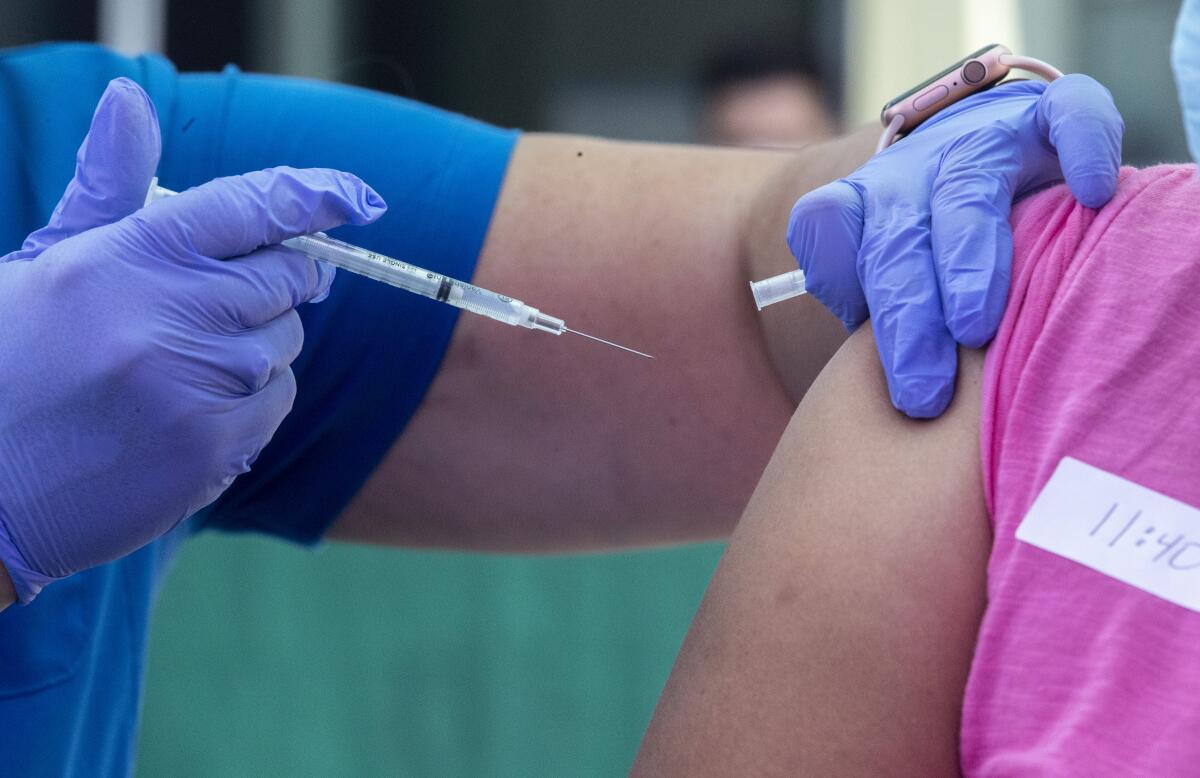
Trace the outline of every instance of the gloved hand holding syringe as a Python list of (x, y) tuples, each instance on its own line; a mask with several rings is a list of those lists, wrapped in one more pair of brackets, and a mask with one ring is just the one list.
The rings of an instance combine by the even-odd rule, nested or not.
[[(563, 320), (546, 314), (520, 301), (344, 242), (319, 232), (283, 241), (283, 245), (296, 250), (314, 259), (326, 262), (337, 267), (510, 325), (539, 330), (557, 335), (570, 332), (653, 360), (651, 355), (569, 328)], [(146, 199), (146, 204), (177, 193), (159, 186), (156, 177), (151, 183)]]

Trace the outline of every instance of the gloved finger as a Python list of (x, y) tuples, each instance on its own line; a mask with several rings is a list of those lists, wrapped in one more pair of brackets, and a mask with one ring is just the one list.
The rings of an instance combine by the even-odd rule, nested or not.
[(307, 301), (311, 303), (319, 303), (328, 298), (332, 288), (332, 284), (336, 277), (337, 268), (333, 265), (327, 262), (318, 260), (316, 263), (318, 271), (321, 276), (321, 283), (324, 289), (315, 296)]
[(1080, 74), (1068, 74), (1050, 83), (1038, 103), (1038, 123), (1049, 142), (1057, 152), (1066, 183), (1078, 201), (1087, 207), (1098, 208), (1110, 200), (1115, 193), (1120, 164), (1124, 122), (1107, 89), (1090, 77)]
[(303, 343), (303, 327), (298, 313), (294, 310), (289, 311), (260, 326), (240, 332), (229, 337), (224, 351), (219, 357), (221, 368), (232, 377), (235, 394), (246, 395), (260, 391), (281, 372), (287, 369), (300, 353)]
[(279, 372), (259, 391), (240, 400), (228, 411), (233, 417), (230, 421), (229, 428), (244, 430), (246, 436), (241, 445), (228, 448), (239, 452), (240, 460), (226, 463), (230, 474), (224, 486), (228, 486), (238, 474), (247, 472), (269, 442), (293, 406), (296, 394), (296, 379), (290, 367)]
[(841, 179), (807, 193), (796, 202), (792, 210), (787, 231), (787, 244), (804, 271), (807, 290), (838, 317), (851, 332), (868, 317), (868, 309), (856, 268), (863, 231), (864, 206), (861, 194), (852, 184)]
[(942, 413), (952, 397), (957, 366), (956, 346), (944, 322), (931, 250), (929, 224), (923, 212), (879, 214), (865, 231), (860, 261), (873, 328), (893, 405), (913, 418), (934, 418)]
[(931, 190), (931, 241), (934, 265), (946, 326), (954, 339), (965, 346), (978, 349), (991, 340), (999, 326), (1003, 314), (1011, 279), (1012, 237), (1009, 219), (1016, 178), (1021, 168), (1018, 144), (1006, 133), (984, 130), (963, 136), (945, 151)]
[(161, 155), (161, 143), (158, 117), (153, 103), (143, 89), (128, 78), (119, 78), (111, 81), (99, 101), (88, 133), (77, 152), (75, 173), (46, 226), (29, 235), (18, 253), (8, 259), (26, 259), (34, 257), (61, 240), (92, 228), (118, 221), (141, 208)]
[(307, 302), (323, 299), (327, 296), (334, 277), (333, 268), (324, 263), (315, 261), (297, 251), (281, 246), (268, 246), (241, 257), (226, 261), (206, 260), (202, 267), (206, 275), (202, 297), (211, 303), (213, 310), (221, 315), (221, 329), (241, 329), (258, 327)]
[(944, 108), (922, 123), (908, 135), (916, 136), (935, 131), (943, 125), (952, 122), (960, 115), (983, 108), (988, 105), (1002, 101), (1028, 101), (1031, 107), (1043, 95), (1048, 84), (1038, 80), (1023, 80), (1017, 79), (1003, 82), (993, 87), (973, 94)]
[(216, 180), (154, 203), (131, 217), (137, 226), (160, 246), (173, 251), (182, 259), (191, 256), (226, 258), (247, 254), (262, 246), (277, 244), (286, 239), (332, 228), (345, 223), (360, 225), (373, 221), (385, 212), (386, 206), (381, 197), (358, 177), (348, 173), (318, 168), (302, 169), (279, 167)]

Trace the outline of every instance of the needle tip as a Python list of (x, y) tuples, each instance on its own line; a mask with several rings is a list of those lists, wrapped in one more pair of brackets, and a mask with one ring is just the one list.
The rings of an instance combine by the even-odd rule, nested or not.
[(579, 331), (564, 326), (564, 330), (607, 345), (638, 355), (653, 360), (655, 357), (640, 351)]

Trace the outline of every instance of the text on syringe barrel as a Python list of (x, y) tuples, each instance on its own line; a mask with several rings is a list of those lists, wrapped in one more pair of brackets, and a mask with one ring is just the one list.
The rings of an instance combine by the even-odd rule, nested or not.
[(412, 266), (390, 257), (366, 251), (319, 233), (314, 236), (304, 236), (284, 241), (285, 245), (300, 251), (313, 258), (324, 260), (357, 274), (512, 325), (528, 325), (529, 309), (519, 301), (436, 273)]

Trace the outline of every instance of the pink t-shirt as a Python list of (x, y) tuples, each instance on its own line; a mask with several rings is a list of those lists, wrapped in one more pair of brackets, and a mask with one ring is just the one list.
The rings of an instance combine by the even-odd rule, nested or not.
[[(961, 745), (963, 771), (969, 775), (1141, 776), (1200, 775), (1200, 613), (1015, 537), (1015, 531), (1063, 458), (1068, 456), (1194, 507), (1200, 507), (1200, 185), (1193, 165), (1123, 171), (1117, 197), (1100, 211), (1080, 207), (1061, 186), (1029, 198), (1014, 209), (1014, 279), (1007, 314), (986, 359), (981, 426), (984, 488), (996, 535), (988, 570), (988, 602), (964, 702)], [(1199, 569), (1184, 580), (1184, 585), (1200, 587)]]

